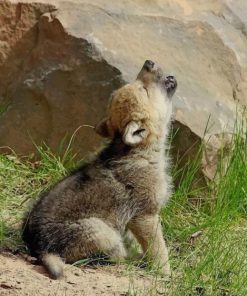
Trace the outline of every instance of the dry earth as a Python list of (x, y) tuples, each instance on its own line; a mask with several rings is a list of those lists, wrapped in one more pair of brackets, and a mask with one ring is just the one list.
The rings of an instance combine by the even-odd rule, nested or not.
[(16, 256), (11, 254), (0, 254), (0, 296), (11, 295), (66, 295), (85, 295), (89, 296), (94, 295), (134, 295), (133, 293), (138, 291), (142, 295), (149, 295), (149, 290), (154, 284), (152, 278), (144, 275), (142, 271), (137, 269), (127, 272), (125, 267), (121, 266), (87, 267), (82, 267), (80, 268), (67, 265), (65, 271), (65, 277), (60, 280), (51, 280), (42, 266), (32, 264), (28, 262), (20, 256)]

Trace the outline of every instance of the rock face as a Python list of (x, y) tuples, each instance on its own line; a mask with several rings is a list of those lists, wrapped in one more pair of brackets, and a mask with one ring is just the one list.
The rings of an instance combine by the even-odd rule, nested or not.
[(21, 154), (28, 154), (36, 150), (34, 144), (40, 144), (44, 142), (54, 150), (59, 150), (62, 142), (66, 145), (71, 136), (78, 127), (82, 126), (78, 131), (74, 142), (75, 150), (84, 154), (89, 148), (93, 149), (99, 142), (93, 130), (83, 125), (94, 125), (103, 116), (110, 93), (121, 85), (122, 81), (120, 71), (106, 62), (86, 40), (73, 37), (66, 32), (58, 19), (52, 17), (53, 6), (45, 5), (37, 5), (0, 3), (0, 18), (2, 22), (1, 31), (1, 42), (0, 101), (0, 146), (9, 147)]
[[(148, 58), (155, 60), (168, 72), (176, 75), (179, 85), (174, 102), (174, 117), (181, 128), (186, 127), (192, 135), (190, 139), (203, 137), (208, 120), (207, 137), (211, 137), (216, 146), (218, 137), (222, 132), (231, 132), (235, 121), (236, 103), (242, 106), (247, 106), (247, 4), (245, 0), (210, 0), (206, 1), (180, 0), (155, 0), (151, 1), (139, 0), (116, 1), (98, 0), (92, 2), (84, 0), (72, 1), (45, 0), (29, 1), (25, 4), (13, 1), (0, 3), (0, 70), (0, 145), (13, 147), (17, 152), (26, 154), (34, 150), (30, 135), (36, 143), (44, 141), (54, 149), (65, 135), (70, 136), (77, 127), (83, 124), (94, 124), (103, 115), (105, 105), (111, 91), (123, 83), (133, 80), (144, 60)], [(84, 152), (96, 146), (98, 141), (93, 131), (82, 127), (76, 139), (75, 146)], [(186, 138), (182, 150), (186, 151), (192, 143)], [(183, 138), (189, 133), (179, 133)]]

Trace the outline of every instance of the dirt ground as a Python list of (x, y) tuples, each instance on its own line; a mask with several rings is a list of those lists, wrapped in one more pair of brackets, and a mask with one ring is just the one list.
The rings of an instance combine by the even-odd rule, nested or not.
[(125, 296), (135, 295), (138, 291), (142, 295), (149, 295), (149, 291), (152, 285), (152, 279), (146, 275), (139, 269), (132, 270), (131, 272), (126, 271), (126, 266), (101, 266), (96, 268), (94, 267), (75, 267), (68, 265), (66, 265), (64, 278), (60, 280), (51, 280), (45, 270), (42, 266), (32, 264), (20, 256), (16, 256), (8, 253), (6, 254), (0, 254), (0, 296), (11, 295), (47, 295), (51, 296), (56, 295), (84, 295), (88, 296), (95, 295), (120, 295)]

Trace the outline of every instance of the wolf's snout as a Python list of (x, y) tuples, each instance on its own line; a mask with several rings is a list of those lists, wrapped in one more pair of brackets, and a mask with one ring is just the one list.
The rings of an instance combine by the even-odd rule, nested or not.
[(146, 60), (144, 63), (142, 68), (137, 77), (137, 80), (141, 80), (143, 83), (145, 87), (146, 87), (151, 84), (151, 83), (160, 81), (160, 80), (163, 76), (163, 72), (159, 65), (151, 60)]
[(158, 80), (163, 76), (163, 72), (160, 66), (156, 63), (150, 60), (146, 60), (143, 66), (143, 69), (147, 72), (154, 75), (153, 77), (156, 77), (156, 80)]
[(150, 60), (146, 60), (144, 64), (144, 68), (149, 71), (150, 71), (154, 68), (155, 64), (154, 62)]

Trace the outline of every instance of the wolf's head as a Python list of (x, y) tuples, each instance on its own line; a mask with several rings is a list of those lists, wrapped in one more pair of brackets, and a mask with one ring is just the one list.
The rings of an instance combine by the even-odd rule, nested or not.
[(117, 135), (121, 135), (123, 142), (129, 146), (137, 146), (141, 145), (146, 146), (151, 144), (159, 138), (164, 136), (166, 130), (170, 120), (172, 109), (172, 105), (171, 98), (175, 92), (177, 85), (176, 80), (174, 76), (165, 76), (162, 69), (153, 62), (149, 60), (146, 60), (134, 83), (128, 84), (113, 92), (109, 104), (107, 112), (107, 117), (100, 122), (96, 127), (96, 132), (104, 137), (113, 138)]

